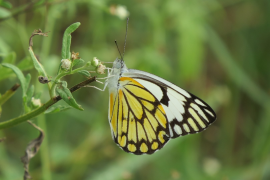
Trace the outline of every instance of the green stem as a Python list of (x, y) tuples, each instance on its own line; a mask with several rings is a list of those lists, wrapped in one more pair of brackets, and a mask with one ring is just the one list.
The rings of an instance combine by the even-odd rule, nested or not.
[(31, 112), (24, 115), (20, 116), (16, 118), (11, 119), (7, 121), (3, 122), (0, 123), (0, 130), (6, 128), (11, 127), (28, 120), (33, 118), (42, 113), (49, 107), (58, 101), (55, 99), (50, 99), (50, 100), (40, 107), (32, 111)]
[(60, 79), (67, 75), (71, 75), (76, 73), (81, 70), (83, 70), (88, 66), (87, 64), (83, 66), (84, 67), (78, 68), (76, 69), (70, 72), (71, 71), (67, 72), (61, 73), (57, 75), (51, 87), (50, 92), (51, 97), (55, 97), (56, 95), (55, 89), (57, 84), (58, 84)]
[(65, 76), (71, 74), (67, 72), (66, 73), (62, 73), (57, 75), (51, 87), (50, 91), (50, 95), (53, 97), (57, 96), (56, 95), (55, 89), (57, 84), (61, 78)]
[[(58, 96), (51, 99), (40, 107), (34, 110), (29, 113), (23, 115), (16, 118), (11, 119), (7, 121), (3, 122), (0, 123), (0, 130), (2, 129), (11, 127), (28, 120), (33, 118), (44, 112), (49, 107), (57, 102), (62, 99), (60, 96)], [(76, 85), (71, 88), (70, 87), (70, 92), (72, 93), (85, 86), (90, 83), (95, 81), (96, 79), (96, 77), (92, 77)]]

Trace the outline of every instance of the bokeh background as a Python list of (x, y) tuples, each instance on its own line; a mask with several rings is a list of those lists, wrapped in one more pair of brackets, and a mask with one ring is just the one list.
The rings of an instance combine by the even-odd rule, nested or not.
[[(21, 0), (1, 1), (0, 14), (0, 63), (8, 56), (12, 57), (10, 62), (17, 65), (25, 58), (29, 59), (28, 42), (33, 31), (40, 28), (45, 32), (50, 31), (48, 37), (34, 36), (34, 50), (50, 77), (55, 78), (61, 58), (61, 48), (63, 32), (72, 23), (81, 21), (81, 25), (72, 35), (71, 51), (80, 53), (81, 58), (89, 62), (94, 56), (105, 62), (113, 62), (119, 55), (113, 40), (117, 40), (122, 52), (126, 28), (126, 15), (130, 16), (125, 57), (125, 62), (129, 68), (143, 70), (167, 79), (206, 101), (217, 113), (217, 121), (202, 133), (182, 137), (172, 140), (161, 150), (151, 155), (138, 156), (124, 152), (116, 146), (112, 139), (107, 117), (108, 107), (108, 91), (103, 92), (90, 88), (83, 88), (73, 94), (77, 101), (84, 108), (83, 112), (73, 109), (53, 114), (39, 116), (32, 120), (45, 131), (46, 136), (39, 152), (30, 162), (30, 173), (34, 179), (53, 180), (72, 180), (76, 179), (89, 180), (134, 180), (138, 179), (173, 180), (201, 179), (244, 180), (270, 179), (270, 74), (269, 70), (270, 64), (270, 1), (264, 0), (154, 0), (145, 1), (141, 0), (132, 1), (110, 0), (80, 0), (76, 1), (60, 0), (53, 1), (47, 0), (33, 1)], [(23, 178), (23, 165), (20, 160), (28, 143), (39, 135), (38, 131), (27, 123), (22, 123), (16, 126), (0, 131), (0, 137), (6, 137), (5, 141), (0, 143), (0, 180), (18, 180)], [(2, 108), (1, 122), (18, 116), (23, 113), (21, 93), (21, 87), (16, 93)], [(41, 100), (44, 104), (49, 98), (47, 86), (39, 83), (37, 78), (38, 74), (29, 60), (29, 65), (23, 67), (24, 74), (31, 73), (32, 78), (31, 83), (35, 85), (35, 94), (41, 93)], [(2, 94), (20, 80), (13, 74), (6, 76), (2, 73), (4, 68), (0, 66), (0, 93)], [(65, 78), (70, 87), (84, 80), (84, 76), (77, 74)], [(102, 89), (102, 84), (94, 84)]]

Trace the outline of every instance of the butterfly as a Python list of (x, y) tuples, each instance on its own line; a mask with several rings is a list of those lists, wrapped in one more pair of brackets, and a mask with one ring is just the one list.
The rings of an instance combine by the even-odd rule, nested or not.
[(170, 140), (184, 135), (197, 133), (204, 130), (216, 120), (216, 115), (212, 108), (199, 98), (168, 81), (147, 72), (133, 69), (128, 69), (123, 60), (118, 58), (113, 62), (113, 66), (108, 73), (108, 77), (105, 84), (109, 90), (109, 111), (108, 116), (112, 137), (117, 145), (126, 152), (138, 155), (145, 154), (151, 154), (161, 149)]

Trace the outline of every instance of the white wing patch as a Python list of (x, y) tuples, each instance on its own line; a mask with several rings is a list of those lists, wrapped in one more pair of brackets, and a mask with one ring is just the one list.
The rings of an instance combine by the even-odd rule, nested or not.
[(206, 105), (198, 99), (195, 99), (195, 102), (200, 105), (203, 106), (207, 107), (206, 106)]
[(206, 109), (204, 109), (207, 113), (214, 117), (216, 116), (212, 113), (210, 113), (212, 112)]
[(167, 94), (169, 98), (170, 101), (168, 102), (172, 102), (178, 111), (182, 114), (185, 112), (183, 104), (184, 105), (185, 103), (183, 102), (187, 100), (180, 94), (178, 94), (173, 90), (169, 88), (167, 90)]
[(160, 101), (162, 99), (163, 95), (161, 88), (155, 84), (148, 81), (147, 81), (140, 79), (136, 79), (136, 81), (143, 85), (146, 89), (147, 89)]

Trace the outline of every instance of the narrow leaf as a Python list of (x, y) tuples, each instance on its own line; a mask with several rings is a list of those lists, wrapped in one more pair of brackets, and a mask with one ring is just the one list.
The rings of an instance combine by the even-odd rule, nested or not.
[(83, 110), (83, 108), (79, 105), (77, 103), (73, 97), (71, 92), (70, 91), (66, 86), (66, 82), (63, 82), (63, 85), (59, 87), (56, 88), (56, 91), (65, 102), (71, 106), (79, 110)]
[(27, 94), (27, 99), (26, 103), (30, 102), (33, 96), (34, 92), (34, 85), (33, 85), (28, 89)]
[(77, 65), (83, 64), (85, 61), (82, 59), (75, 59), (72, 64), (72, 68), (73, 67)]
[(26, 82), (26, 89), (29, 87), (31, 78), (31, 74), (29, 73), (25, 76)]
[(62, 59), (69, 59), (70, 57), (70, 48), (71, 40), (71, 36), (70, 34), (76, 30), (80, 25), (80, 22), (76, 22), (78, 23), (74, 23), (67, 28), (64, 33), (62, 45)]
[(88, 77), (90, 77), (90, 73), (86, 70), (81, 70), (76, 73), (78, 73), (82, 74)]
[(46, 77), (47, 77), (46, 71), (44, 69), (41, 63), (39, 62), (34, 53), (32, 47), (29, 47), (29, 52), (31, 56), (31, 58), (33, 62), (35, 69), (38, 71), (39, 75)]
[(72, 53), (70, 53), (71, 39), (71, 35), (68, 35), (67, 39), (66, 50), (66, 58), (64, 59), (70, 59), (70, 54)]
[(71, 108), (71, 106), (68, 106), (58, 105), (56, 106), (52, 106), (47, 109), (44, 113), (47, 114), (51, 114), (59, 112), (64, 111)]
[(17, 67), (11, 64), (6, 63), (2, 63), (2, 66), (12, 69), (13, 71), (17, 76), (20, 81), (22, 87), (23, 97), (26, 96), (26, 88), (27, 90), (26, 84), (26, 80), (21, 70)]

